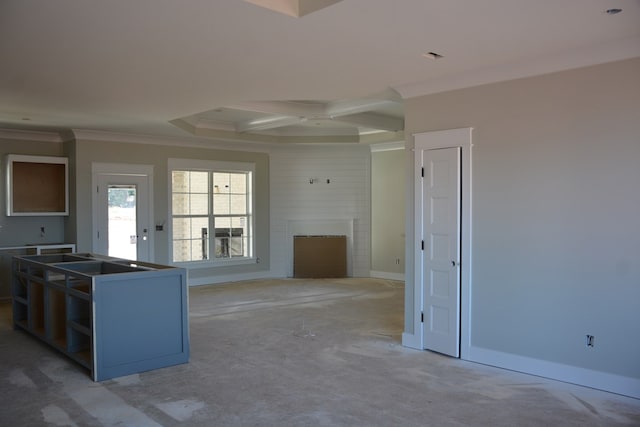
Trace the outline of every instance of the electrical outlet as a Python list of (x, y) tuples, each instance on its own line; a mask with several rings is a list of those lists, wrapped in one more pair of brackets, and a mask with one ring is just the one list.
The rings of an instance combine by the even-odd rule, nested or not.
[(586, 346), (589, 347), (594, 347), (594, 345), (595, 337), (592, 335), (586, 335)]

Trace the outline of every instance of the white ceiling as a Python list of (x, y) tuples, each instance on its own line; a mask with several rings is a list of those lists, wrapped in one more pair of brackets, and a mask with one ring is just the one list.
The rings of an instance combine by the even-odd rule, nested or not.
[[(402, 138), (402, 98), (640, 56), (640, 0), (315, 0), (95, 0), (1, 0), (0, 5), (0, 128), (59, 130), (76, 129), (151, 135), (269, 141), (367, 142)], [(306, 8), (300, 17), (279, 13), (252, 3), (284, 3)], [(623, 8), (622, 14), (608, 15), (603, 11), (610, 8)], [(441, 59), (425, 58), (427, 51), (444, 55)]]

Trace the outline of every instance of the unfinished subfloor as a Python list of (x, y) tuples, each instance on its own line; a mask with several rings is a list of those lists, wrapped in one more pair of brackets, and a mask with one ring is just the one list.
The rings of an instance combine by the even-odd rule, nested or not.
[(407, 349), (400, 345), (403, 317), (403, 283), (378, 279), (260, 280), (190, 289), (191, 363), (94, 384), (85, 370), (27, 334), (12, 329), (10, 304), (0, 304), (0, 426), (175, 426), (585, 426), (640, 425), (640, 400), (449, 358), (429, 352)]

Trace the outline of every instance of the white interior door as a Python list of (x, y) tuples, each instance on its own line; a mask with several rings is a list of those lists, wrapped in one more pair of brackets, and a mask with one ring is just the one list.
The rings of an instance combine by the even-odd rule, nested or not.
[(150, 204), (150, 179), (148, 175), (112, 173), (96, 173), (94, 177), (96, 188), (96, 197), (94, 201), (94, 210), (96, 217), (94, 235), (94, 252), (120, 258), (143, 261), (151, 261), (151, 228), (152, 224)]
[(422, 182), (422, 228), (423, 338), (424, 348), (459, 358), (460, 348), (460, 269), (461, 197), (460, 164), (461, 160), (460, 147), (422, 150), (423, 177)]

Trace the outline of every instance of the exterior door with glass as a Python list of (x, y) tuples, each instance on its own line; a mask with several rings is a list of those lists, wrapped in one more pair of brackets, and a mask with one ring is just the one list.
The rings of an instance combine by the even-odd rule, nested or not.
[(151, 231), (152, 223), (150, 205), (150, 179), (149, 175), (109, 173), (99, 173), (95, 175), (96, 187), (96, 198), (95, 203), (96, 223), (94, 239), (94, 252), (120, 258), (143, 261), (152, 261), (151, 250)]

